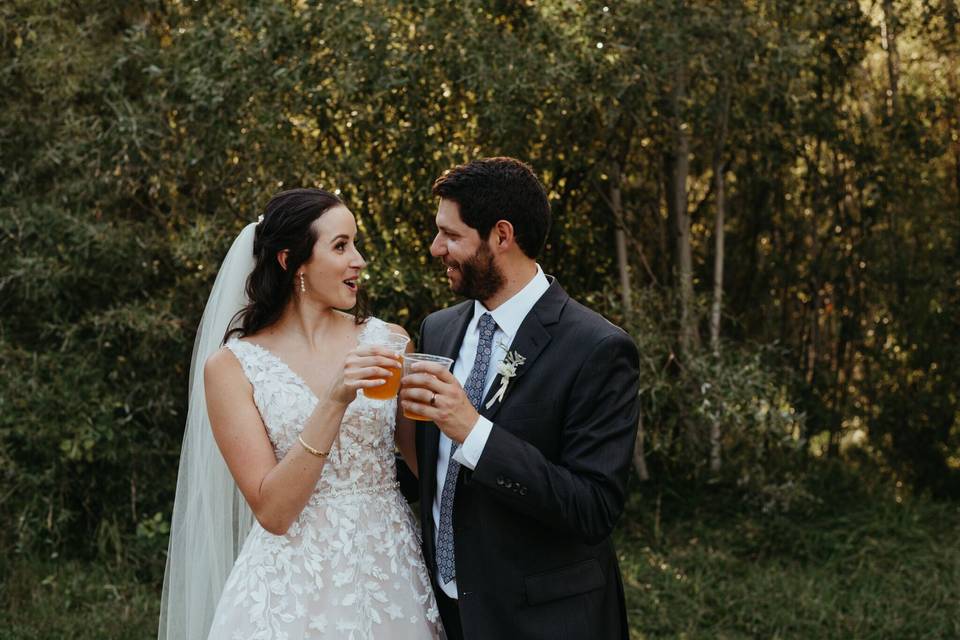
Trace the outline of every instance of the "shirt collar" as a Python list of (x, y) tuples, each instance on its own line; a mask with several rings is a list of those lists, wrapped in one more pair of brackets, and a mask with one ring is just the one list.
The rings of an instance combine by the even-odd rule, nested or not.
[(507, 345), (512, 341), (523, 321), (536, 303), (548, 289), (550, 284), (538, 263), (537, 270), (533, 278), (517, 293), (494, 310), (490, 311), (479, 301), (474, 300), (474, 315), (471, 321), (471, 331), (476, 329), (480, 316), (484, 313), (490, 313), (499, 328), (505, 334)]

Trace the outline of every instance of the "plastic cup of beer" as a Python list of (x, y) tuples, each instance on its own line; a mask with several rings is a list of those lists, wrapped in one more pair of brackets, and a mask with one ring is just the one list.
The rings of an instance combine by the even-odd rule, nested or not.
[[(363, 394), (369, 398), (379, 400), (388, 400), (397, 396), (403, 371), (400, 367), (388, 367), (390, 374), (383, 385), (362, 389)], [(383, 335), (365, 336), (360, 340), (360, 344), (383, 346), (402, 358), (409, 340), (406, 336), (394, 333)]]
[[(403, 376), (411, 374), (410, 366), (417, 362), (430, 362), (440, 364), (449, 369), (454, 362), (451, 358), (429, 354), (415, 353), (408, 353), (404, 355), (403, 366)], [(417, 421), (430, 421), (430, 418), (404, 409), (403, 413), (405, 417)]]

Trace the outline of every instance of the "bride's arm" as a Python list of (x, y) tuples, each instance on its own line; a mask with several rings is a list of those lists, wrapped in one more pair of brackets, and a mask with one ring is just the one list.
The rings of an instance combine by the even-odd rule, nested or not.
[[(314, 490), (325, 465), (326, 458), (313, 454), (299, 442), (278, 462), (259, 413), (253, 401), (251, 385), (246, 378), (238, 361), (228, 349), (221, 349), (206, 362), (204, 373), (207, 407), (214, 436), (230, 471), (258, 521), (268, 531), (277, 535), (283, 535), (300, 514)], [(357, 389), (382, 384), (382, 379), (369, 379), (378, 372), (387, 373), (370, 364), (386, 359), (354, 352), (347, 360), (344, 371), (331, 392), (320, 399), (304, 426), (301, 436), (308, 446), (321, 452), (329, 452), (336, 437), (346, 408), (355, 396)]]
[[(226, 349), (222, 349), (207, 361), (204, 373), (207, 407), (214, 436), (230, 471), (260, 524), (270, 533), (283, 535), (303, 509), (312, 493), (325, 465), (325, 459), (312, 454), (297, 443), (279, 463), (252, 397), (252, 388), (235, 357)], [(315, 449), (329, 452), (347, 405), (326, 399), (322, 399), (305, 425), (302, 438)]]

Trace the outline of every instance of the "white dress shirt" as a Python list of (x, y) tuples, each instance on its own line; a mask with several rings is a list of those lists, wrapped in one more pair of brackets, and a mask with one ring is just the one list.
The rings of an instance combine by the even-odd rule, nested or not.
[[(478, 323), (483, 313), (490, 313), (497, 325), (493, 338), (493, 351), (484, 383), (483, 397), (485, 397), (497, 374), (497, 365), (504, 359), (521, 324), (536, 303), (549, 287), (549, 282), (538, 264), (537, 271), (533, 278), (515, 295), (492, 311), (487, 310), (480, 301), (474, 301), (473, 316), (468, 325), (452, 372), (460, 384), (464, 385), (473, 367), (479, 340)], [(493, 426), (489, 420), (480, 416), (462, 445), (454, 452), (453, 457), (461, 465), (473, 470), (479, 461)], [(453, 441), (441, 432), (437, 463), (436, 489), (432, 509), (435, 533), (439, 530), (440, 506)], [(454, 599), (458, 597), (456, 579), (444, 584), (438, 572), (436, 578), (440, 587), (447, 596)]]

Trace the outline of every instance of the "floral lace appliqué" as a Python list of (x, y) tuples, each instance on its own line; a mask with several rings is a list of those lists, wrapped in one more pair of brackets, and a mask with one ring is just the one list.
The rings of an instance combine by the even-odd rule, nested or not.
[[(372, 400), (360, 393), (344, 414), (340, 434), (309, 503), (284, 536), (274, 536), (255, 523), (238, 557), (220, 599), (209, 638), (219, 640), (294, 640), (331, 637), (361, 640), (381, 638), (418, 640), (443, 637), (439, 615), (421, 554), (417, 525), (395, 482), (394, 436), (396, 400)], [(249, 341), (233, 339), (226, 344), (238, 359), (253, 388), (253, 396), (278, 460), (287, 454), (319, 400), (302, 379), (274, 354)], [(389, 332), (387, 324), (371, 318), (361, 331)]]

